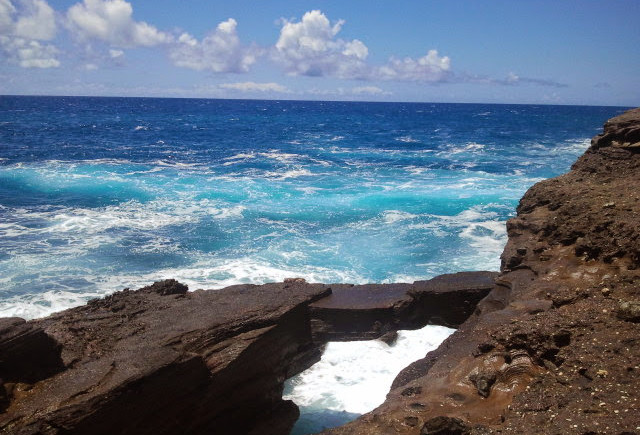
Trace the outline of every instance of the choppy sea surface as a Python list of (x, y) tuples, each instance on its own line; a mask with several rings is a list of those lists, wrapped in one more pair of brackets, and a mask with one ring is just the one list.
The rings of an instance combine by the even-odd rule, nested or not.
[(237, 283), (262, 283), (296, 276), (315, 282), (411, 282), (451, 271), (499, 269), (499, 256), (506, 241), (505, 221), (514, 214), (518, 199), (534, 182), (566, 172), (607, 119), (625, 110), (615, 107), (329, 102), (68, 97), (26, 97), (0, 96), (0, 316), (40, 317), (126, 287), (136, 288), (160, 279), (176, 278), (192, 288), (218, 288)]

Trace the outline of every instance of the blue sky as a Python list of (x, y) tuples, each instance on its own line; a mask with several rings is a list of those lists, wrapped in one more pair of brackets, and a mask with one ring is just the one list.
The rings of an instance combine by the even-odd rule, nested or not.
[(575, 104), (640, 106), (640, 0), (516, 0), (390, 1), (386, 0), (310, 1), (249, 1), (159, 0), (151, 1), (97, 0), (0, 0), (0, 94), (90, 95), (396, 101)]

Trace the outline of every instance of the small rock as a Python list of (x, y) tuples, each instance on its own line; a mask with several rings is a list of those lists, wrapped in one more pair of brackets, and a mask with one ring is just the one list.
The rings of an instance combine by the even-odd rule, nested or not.
[(640, 322), (640, 301), (620, 301), (617, 311), (617, 317), (622, 320), (638, 323)]
[(399, 334), (395, 331), (389, 331), (377, 339), (385, 343), (390, 346), (394, 344), (397, 340)]
[(293, 278), (286, 278), (284, 279), (284, 283), (289, 284), (305, 284), (306, 282), (305, 278), (295, 277)]
[(605, 203), (602, 207), (603, 208), (611, 208), (615, 207), (616, 203), (614, 202), (607, 202), (609, 203)]
[(152, 285), (145, 287), (141, 288), (140, 291), (145, 292), (156, 293), (162, 296), (181, 294), (185, 294), (188, 290), (188, 286), (179, 282), (174, 279), (166, 279), (168, 280), (154, 282)]
[(604, 378), (608, 375), (608, 371), (603, 369), (601, 369), (596, 372), (596, 376), (601, 377), (599, 378)]
[(605, 297), (610, 295), (611, 293), (611, 289), (607, 287), (605, 287), (601, 289), (601, 292), (604, 297), (605, 295)]
[(415, 386), (417, 387), (409, 387), (403, 390), (401, 393), (402, 396), (409, 396), (409, 397), (417, 395), (421, 393), (423, 389), (419, 386)]
[(481, 372), (470, 375), (469, 379), (475, 386), (478, 392), (478, 394), (485, 398), (487, 398), (490, 394), (491, 387), (495, 383), (496, 379), (496, 374), (493, 372)]
[(420, 434), (423, 435), (466, 435), (470, 434), (470, 429), (464, 421), (458, 418), (442, 416), (438, 416), (427, 421), (422, 428)]
[(419, 420), (417, 417), (413, 416), (407, 416), (409, 417), (405, 417), (404, 421), (407, 426), (414, 427), (418, 425), (419, 421)]
[(0, 378), (0, 412), (4, 412), (9, 405), (9, 398), (3, 381)]
[(487, 342), (483, 342), (478, 345), (476, 351), (474, 352), (474, 356), (478, 356), (489, 352), (495, 348), (495, 345), (491, 343)]

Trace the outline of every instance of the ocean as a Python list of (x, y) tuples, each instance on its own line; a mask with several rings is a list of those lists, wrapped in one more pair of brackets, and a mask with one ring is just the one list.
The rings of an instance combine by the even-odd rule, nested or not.
[[(411, 282), (458, 270), (499, 270), (499, 256), (506, 241), (505, 221), (514, 214), (519, 199), (533, 183), (566, 172), (607, 119), (624, 111), (624, 107), (226, 100), (186, 99), (0, 96), (0, 316), (41, 317), (127, 287), (136, 288), (160, 279), (175, 278), (194, 289), (214, 289), (237, 283), (262, 283), (300, 276), (311, 282)], [(298, 380), (287, 387), (289, 396), (326, 410), (343, 399), (332, 397), (329, 405), (307, 398), (312, 393)], [(365, 412), (360, 407), (334, 405), (340, 415)], [(443, 331), (430, 329), (426, 335), (447, 337)]]

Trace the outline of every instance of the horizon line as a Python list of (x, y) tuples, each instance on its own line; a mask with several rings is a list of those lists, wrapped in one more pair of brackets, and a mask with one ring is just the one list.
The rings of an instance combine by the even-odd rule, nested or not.
[(0, 98), (5, 97), (22, 97), (45, 98), (112, 98), (135, 99), (164, 99), (187, 100), (209, 100), (232, 101), (263, 101), (286, 102), (316, 102), (339, 103), (397, 104), (450, 104), (473, 105), (493, 105), (516, 106), (554, 106), (577, 107), (609, 107), (630, 109), (640, 107), (640, 105), (636, 106), (617, 105), (609, 104), (568, 104), (546, 103), (511, 103), (489, 102), (470, 102), (452, 101), (448, 102), (428, 101), (392, 101), (370, 100), (334, 100), (282, 98), (254, 98), (214, 97), (197, 97), (175, 96), (131, 96), (109, 95), (66, 95), (44, 94), (0, 94)]

